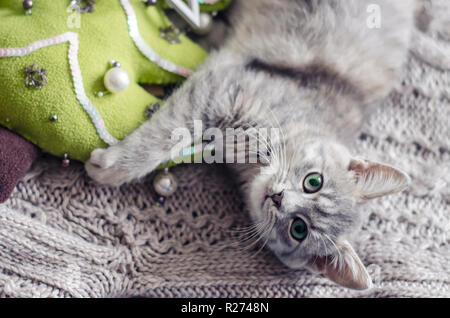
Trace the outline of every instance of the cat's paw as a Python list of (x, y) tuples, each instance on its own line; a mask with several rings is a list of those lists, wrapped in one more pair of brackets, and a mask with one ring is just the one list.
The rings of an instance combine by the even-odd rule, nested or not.
[(128, 167), (126, 158), (120, 146), (113, 146), (106, 149), (96, 149), (91, 153), (91, 157), (85, 164), (85, 168), (89, 176), (96, 181), (102, 184), (117, 186), (119, 186), (134, 179), (133, 172), (132, 174), (133, 167)]

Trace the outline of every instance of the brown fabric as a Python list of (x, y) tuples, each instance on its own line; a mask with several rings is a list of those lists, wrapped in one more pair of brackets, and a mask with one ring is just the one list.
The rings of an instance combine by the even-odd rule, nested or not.
[(2, 127), (0, 127), (0, 203), (6, 201), (9, 197), (14, 188), (18, 182), (24, 175), (39, 155), (40, 152), (38, 148), (23, 138), (13, 133)]

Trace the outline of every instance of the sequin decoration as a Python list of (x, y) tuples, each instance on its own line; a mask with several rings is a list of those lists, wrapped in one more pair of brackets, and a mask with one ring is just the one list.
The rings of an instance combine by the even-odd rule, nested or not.
[(95, 9), (95, 5), (96, 1), (92, 0), (72, 0), (70, 4), (70, 8), (82, 14), (86, 13), (90, 13), (94, 11)]
[(38, 65), (37, 64), (33, 64), (33, 65), (25, 67), (24, 69), (25, 77), (25, 84), (27, 87), (31, 87), (35, 89), (40, 89), (48, 83), (46, 68), (42, 68)]
[(144, 40), (139, 32), (137, 18), (134, 10), (129, 0), (121, 0), (121, 4), (124, 9), (127, 16), (127, 20), (129, 28), (129, 33), (136, 46), (141, 52), (145, 56), (152, 62), (156, 64), (163, 69), (172, 73), (174, 73), (184, 77), (187, 77), (193, 74), (192, 70), (183, 67), (165, 59), (158, 55)]
[(23, 57), (39, 49), (59, 44), (66, 42), (70, 42), (68, 54), (69, 64), (72, 75), (75, 93), (78, 101), (90, 117), (95, 127), (100, 138), (108, 144), (111, 145), (118, 143), (118, 140), (109, 133), (100, 114), (96, 108), (88, 98), (84, 89), (83, 80), (78, 59), (78, 53), (79, 45), (78, 34), (73, 32), (67, 32), (51, 38), (41, 40), (34, 42), (27, 46), (22, 48), (0, 48), (0, 58), (13, 57)]
[(179, 29), (172, 25), (167, 27), (161, 28), (159, 29), (160, 33), (160, 36), (172, 44), (181, 43), (180, 36), (181, 33)]
[(159, 110), (161, 106), (160, 103), (156, 102), (153, 102), (147, 107), (145, 112), (147, 119), (150, 119), (153, 115), (153, 114)]

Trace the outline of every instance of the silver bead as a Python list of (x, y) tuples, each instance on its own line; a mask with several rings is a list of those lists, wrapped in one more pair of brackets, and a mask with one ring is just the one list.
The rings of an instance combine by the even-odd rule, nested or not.
[(23, 1), (23, 7), (25, 11), (26, 15), (31, 15), (32, 13), (32, 9), (34, 5), (32, 0), (27, 0)]
[(95, 0), (73, 0), (69, 5), (71, 9), (76, 11), (82, 14), (86, 13), (90, 13), (94, 11), (95, 9)]
[(64, 159), (62, 161), (62, 167), (65, 167), (66, 168), (70, 166), (70, 159), (68, 158), (68, 154), (66, 154), (68, 153), (64, 154)]
[(159, 0), (142, 0), (146, 6), (156, 6), (158, 1)]
[(110, 60), (110, 65), (113, 67), (121, 67), (121, 66), (120, 62), (114, 60)]
[(175, 177), (170, 173), (165, 171), (160, 173), (156, 175), (153, 181), (153, 185), (155, 192), (161, 196), (166, 197), (170, 196), (171, 195), (176, 191), (177, 187), (177, 183)]
[(208, 34), (211, 30), (213, 25), (213, 19), (211, 15), (207, 13), (200, 13), (200, 26), (198, 27), (194, 27), (193, 30), (197, 35), (204, 35)]

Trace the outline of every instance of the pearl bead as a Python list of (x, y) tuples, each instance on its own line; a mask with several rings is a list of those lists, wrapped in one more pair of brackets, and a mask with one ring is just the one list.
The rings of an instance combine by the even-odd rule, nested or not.
[(167, 172), (162, 172), (155, 177), (153, 181), (153, 185), (155, 192), (161, 196), (166, 197), (167, 197), (171, 195), (176, 191), (177, 187), (177, 183), (175, 178), (171, 173)]
[(211, 31), (213, 23), (213, 20), (210, 14), (206, 13), (201, 13), (200, 16), (200, 26), (198, 27), (193, 28), (193, 30), (196, 34), (201, 35), (205, 35)]
[(124, 90), (129, 87), (130, 81), (130, 80), (127, 72), (123, 69), (118, 67), (114, 67), (107, 72), (104, 78), (104, 84), (107, 89), (111, 92), (119, 92)]

